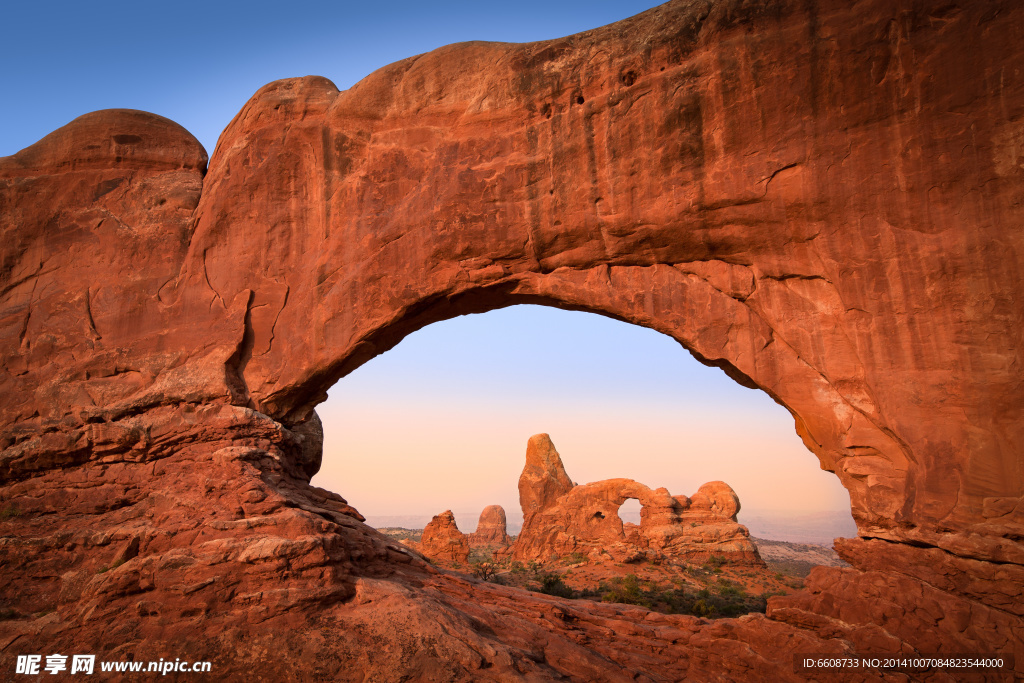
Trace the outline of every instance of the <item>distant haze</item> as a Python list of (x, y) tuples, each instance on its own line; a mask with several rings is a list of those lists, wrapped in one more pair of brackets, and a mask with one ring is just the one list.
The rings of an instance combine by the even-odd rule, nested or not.
[[(848, 511), (821, 511), (813, 512), (786, 510), (742, 510), (738, 517), (754, 537), (797, 543), (811, 543), (831, 546), (834, 539), (842, 537), (856, 537), (856, 526)], [(423, 529), (433, 515), (372, 515), (367, 518), (367, 523), (375, 528), (396, 527), (411, 529)], [(479, 515), (478, 511), (456, 511), (454, 515), (459, 529), (465, 533), (475, 532)], [(522, 525), (522, 514), (509, 512), (507, 516), (507, 529), (509, 534), (518, 534)], [(624, 512), (620, 510), (620, 517), (625, 522), (640, 523), (639, 512)]]
[(847, 493), (833, 474), (821, 471), (818, 462), (797, 437), (791, 415), (762, 392), (743, 388), (718, 369), (701, 365), (673, 339), (653, 331), (595, 315), (535, 306), (517, 306), (480, 315), (465, 316), (430, 325), (341, 380), (318, 410), (326, 428), (323, 466), (313, 483), (341, 493), (371, 521), (404, 516), (422, 520), (447, 509), (458, 512), (459, 527), (471, 532), (478, 512), (488, 504), (502, 504), (511, 523), (520, 519), (517, 484), (529, 435), (549, 432), (570, 477), (579, 483), (622, 476), (691, 496), (705, 482), (722, 479), (735, 488), (744, 509), (739, 519), (753, 518), (763, 536), (765, 519), (798, 517), (811, 526), (820, 518), (822, 529), (803, 529), (803, 536), (829, 537), (836, 528), (854, 532)]

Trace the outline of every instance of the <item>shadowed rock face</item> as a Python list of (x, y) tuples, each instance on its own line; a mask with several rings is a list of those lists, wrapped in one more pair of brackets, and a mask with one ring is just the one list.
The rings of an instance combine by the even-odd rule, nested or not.
[[(735, 520), (740, 506), (735, 492), (724, 482), (706, 483), (691, 499), (683, 495), (672, 496), (665, 487), (654, 490), (633, 480), (620, 478), (573, 486), (567, 477), (559, 455), (547, 434), (540, 434), (530, 438), (527, 453), (527, 461), (519, 483), (524, 519), (523, 527), (512, 548), (512, 558), (523, 561), (536, 560), (544, 561), (577, 553), (597, 559), (608, 558), (618, 561), (630, 561), (646, 554), (652, 557), (669, 556), (702, 563), (717, 554), (735, 563), (763, 564), (746, 528)], [(628, 499), (637, 499), (641, 505), (641, 525), (624, 524), (618, 514), (619, 507)], [(569, 482), (558, 495), (551, 495), (553, 481)], [(545, 493), (531, 492), (531, 483)]]
[[(343, 93), (322, 77), (279, 81), (262, 88), (227, 127), (209, 164), (195, 138), (168, 120), (141, 112), (105, 111), (82, 117), (0, 164), (0, 566), (0, 599), (17, 617), (0, 621), (3, 654), (88, 651), (214, 660), (220, 677), (474, 679), (568, 675), (583, 679), (793, 678), (792, 652), (1010, 652), (1023, 673), (1024, 489), (1018, 445), (1023, 442), (1024, 72), (1020, 72), (1024, 7), (1008, 0), (938, 3), (677, 1), (602, 29), (539, 44), (457, 44), (383, 68)], [(321, 452), (312, 410), (336, 380), (430, 322), (527, 301), (600, 313), (670, 334), (699, 359), (786, 405), (805, 444), (848, 487), (861, 538), (838, 545), (852, 569), (816, 569), (803, 596), (772, 599), (767, 616), (714, 622), (531, 596), (440, 574), (368, 528), (341, 497), (307, 486)]]

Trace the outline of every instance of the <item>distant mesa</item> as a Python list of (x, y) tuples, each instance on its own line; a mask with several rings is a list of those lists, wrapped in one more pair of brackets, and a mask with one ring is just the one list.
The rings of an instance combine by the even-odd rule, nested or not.
[[(465, 565), (471, 548), (487, 548), (497, 557), (509, 555), (515, 560), (544, 562), (578, 553), (597, 561), (633, 562), (645, 559), (675, 558), (700, 564), (718, 556), (732, 563), (765, 566), (746, 528), (735, 519), (740, 507), (739, 499), (728, 484), (718, 481), (705, 484), (691, 497), (670, 494), (666, 488), (652, 489), (631, 479), (617, 478), (580, 485), (573, 484), (549, 435), (537, 433), (528, 440), (525, 466), (519, 480), (520, 502), (524, 518), (523, 529), (513, 544), (507, 533), (505, 511), (500, 505), (489, 506), (482, 512), (476, 532), (467, 536), (458, 530), (450, 510), (436, 516), (424, 530), (421, 542), (415, 547), (433, 560)], [(624, 523), (618, 515), (619, 507), (628, 499), (637, 499), (641, 506), (641, 524)]]

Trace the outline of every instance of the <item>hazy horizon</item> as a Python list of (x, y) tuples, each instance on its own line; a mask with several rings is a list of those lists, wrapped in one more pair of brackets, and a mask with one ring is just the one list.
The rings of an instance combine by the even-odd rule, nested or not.
[[(821, 544), (831, 546), (835, 538), (842, 537), (852, 538), (857, 535), (855, 522), (847, 511), (820, 511), (812, 512), (781, 509), (767, 510), (741, 510), (738, 516), (739, 523), (745, 525), (753, 537), (785, 542)], [(393, 516), (380, 515), (366, 517), (366, 524), (376, 528), (404, 528), (412, 530), (422, 529), (433, 518), (433, 514)], [(453, 510), (457, 528), (464, 533), (473, 533), (476, 529), (480, 511)], [(522, 520), (521, 512), (507, 512), (507, 532), (514, 536), (521, 530)], [(624, 513), (620, 509), (620, 517), (625, 522), (639, 523), (639, 512)]]

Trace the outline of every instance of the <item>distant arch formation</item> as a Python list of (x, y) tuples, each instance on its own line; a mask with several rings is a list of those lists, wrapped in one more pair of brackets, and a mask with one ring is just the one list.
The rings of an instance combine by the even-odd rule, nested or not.
[[(776, 635), (807, 652), (912, 648), (936, 653), (1015, 651), (1021, 672), (1024, 494), (1019, 445), (1024, 442), (1021, 301), (1024, 78), (1017, 70), (1024, 10), (1013, 3), (971, 2), (932, 11), (911, 4), (780, 2), (767, 9), (722, 0), (704, 3), (673, 2), (605, 28), (539, 44), (457, 44), (383, 68), (344, 93), (317, 76), (279, 81), (262, 88), (226, 128), (211, 162), (192, 136), (168, 120), (136, 111), (87, 114), (0, 164), (0, 344), (2, 529), (3, 597), (20, 617), (0, 623), (11, 652), (30, 645), (152, 643), (193, 659), (234, 658), (221, 671), (241, 676), (257, 662), (238, 658), (235, 644), (266, 622), (313, 628), (324, 640), (297, 638), (280, 672), (313, 671), (326, 653), (367, 670), (442, 678), (511, 671), (592, 676), (619, 667), (652, 672), (715, 671), (795, 676)], [(839, 548), (855, 569), (819, 571), (804, 596), (772, 602), (768, 618), (703, 625), (683, 619), (636, 633), (666, 642), (666, 661), (645, 660), (627, 643), (575, 644), (571, 629), (629, 617), (606, 605), (549, 621), (574, 609), (535, 597), (497, 636), (494, 589), (439, 576), (360, 525), (343, 500), (305, 485), (319, 464), (319, 435), (312, 409), (337, 379), (430, 321), (525, 302), (596, 312), (662, 331), (742, 383), (760, 388), (789, 409), (806, 446), (848, 487), (861, 538)], [(435, 629), (464, 635), (463, 646), (428, 652), (419, 641)], [(409, 656), (385, 658), (368, 645), (379, 635)], [(210, 636), (208, 643), (181, 643), (186, 625)], [(132, 614), (124, 627), (108, 628), (111, 614)], [(363, 634), (338, 645), (335, 628)], [(741, 657), (726, 654), (736, 639), (748, 644)], [(336, 626), (310, 626), (327, 609)], [(60, 623), (30, 616), (52, 609)]]

